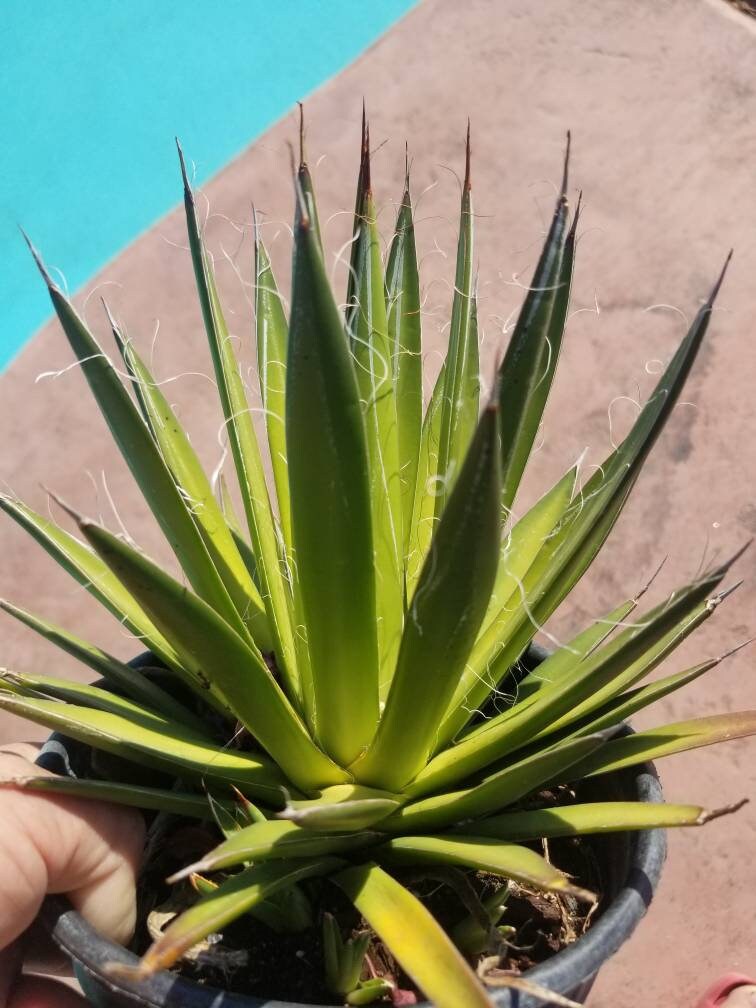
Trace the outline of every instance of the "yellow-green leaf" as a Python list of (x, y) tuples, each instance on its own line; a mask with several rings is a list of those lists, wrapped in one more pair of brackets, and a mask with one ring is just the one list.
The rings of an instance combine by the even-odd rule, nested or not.
[(492, 1008), (491, 1002), (477, 978), (447, 935), (424, 906), (403, 886), (375, 864), (365, 864), (349, 868), (332, 877), (388, 947), (402, 967), (437, 1008)]

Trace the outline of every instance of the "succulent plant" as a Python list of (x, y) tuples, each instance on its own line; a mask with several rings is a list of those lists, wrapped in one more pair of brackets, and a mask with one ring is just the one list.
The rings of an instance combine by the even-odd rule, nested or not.
[[(756, 732), (756, 711), (706, 717), (627, 735), (616, 730), (630, 715), (711, 670), (717, 659), (638, 686), (675, 647), (716, 610), (730, 562), (711, 568), (638, 617), (636, 597), (621, 601), (532, 669), (521, 662), (536, 634), (586, 571), (609, 534), (677, 398), (704, 338), (724, 270), (626, 437), (580, 488), (575, 465), (515, 523), (512, 508), (552, 384), (567, 317), (580, 203), (569, 221), (567, 167), (540, 258), (489, 396), (481, 406), (469, 134), (447, 355), (423, 416), (421, 300), (408, 174), (387, 259), (382, 258), (371, 179), (368, 130), (364, 123), (345, 311), (338, 307), (326, 275), (312, 181), (304, 156), (297, 170), (291, 303), (288, 319), (255, 221), (254, 328), (267, 447), (256, 439), (248, 393), (226, 325), (181, 151), (189, 247), (246, 528), (236, 519), (227, 487), (217, 495), (171, 407), (130, 338), (109, 315), (126, 372), (118, 370), (34, 252), (59, 320), (112, 434), (175, 554), (186, 582), (167, 572), (124, 538), (70, 511), (82, 539), (8, 495), (0, 506), (147, 646), (169, 675), (153, 678), (44, 620), (4, 602), (3, 608), (103, 676), (106, 686), (87, 686), (42, 675), (3, 672), (1, 707), (137, 764), (168, 772), (177, 784), (162, 788), (105, 780), (33, 779), (23, 786), (96, 797), (217, 822), (225, 836), (200, 860), (174, 875), (192, 878), (201, 898), (167, 927), (141, 959), (139, 976), (173, 965), (197, 941), (265, 903), (272, 925), (293, 919), (283, 898), (306, 880), (325, 877), (341, 889), (423, 992), (440, 1006), (487, 1005), (487, 994), (463, 955), (401, 878), (403, 867), (454, 866), (553, 892), (591, 898), (528, 842), (566, 835), (702, 824), (712, 815), (695, 805), (581, 801), (562, 786), (690, 748)], [(359, 987), (364, 941), (353, 947), (329, 918), (330, 973), (357, 1002), (386, 992), (382, 982)]]

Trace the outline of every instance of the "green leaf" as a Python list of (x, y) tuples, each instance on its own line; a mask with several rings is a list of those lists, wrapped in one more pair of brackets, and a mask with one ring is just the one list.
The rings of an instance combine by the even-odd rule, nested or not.
[(170, 923), (161, 936), (147, 950), (134, 974), (142, 978), (169, 967), (191, 947), (213, 932), (217, 932), (273, 894), (302, 880), (328, 874), (341, 863), (331, 858), (294, 862), (277, 862), (255, 865), (225, 880), (213, 891), (206, 894), (192, 907)]
[(326, 751), (345, 766), (372, 740), (378, 718), (378, 655), (376, 629), (375, 583), (367, 445), (358, 388), (341, 320), (330, 289), (316, 240), (307, 218), (303, 217), (296, 234), (286, 398), (287, 443), (295, 563), (310, 658), (314, 707), (309, 719)]
[(203, 723), (199, 718), (161, 688), (150, 681), (141, 670), (132, 668), (99, 648), (80, 639), (57, 626), (13, 605), (5, 600), (0, 600), (0, 608), (34, 630), (44, 638), (97, 672), (111, 685), (136, 701), (169, 717), (183, 722), (198, 731), (203, 732)]
[(575, 489), (579, 465), (575, 465), (515, 523), (502, 542), (496, 580), (482, 630), (487, 630), (490, 623), (509, 606), (515, 593), (519, 593), (519, 585), (541, 550), (553, 535), (570, 503)]
[(394, 865), (440, 864), (458, 866), (492, 873), (541, 890), (571, 894), (578, 898), (593, 901), (593, 894), (571, 884), (566, 876), (537, 853), (525, 847), (484, 837), (455, 835), (451, 836), (405, 836), (393, 838), (380, 848), (378, 853), (382, 861)]
[(352, 768), (357, 780), (398, 792), (423, 767), (433, 746), (439, 723), (460, 677), (487, 606), (496, 571), (500, 524), (500, 465), (498, 447), (498, 414), (492, 405), (483, 414), (457, 483), (439, 524), (407, 616), (396, 671), (373, 746)]
[(473, 214), (470, 169), (470, 129), (468, 121), (466, 152), (466, 169), (462, 192), (454, 292), (443, 388), (437, 470), (439, 480), (435, 512), (436, 519), (440, 518), (460, 471), (478, 420), (480, 382), (477, 319), (473, 281)]
[(491, 1008), (491, 1002), (478, 980), (447, 935), (425, 907), (405, 888), (375, 864), (365, 864), (346, 869), (332, 877), (387, 946), (405, 971), (437, 1008)]
[(291, 521), (286, 448), (285, 403), (288, 327), (283, 306), (267, 252), (261, 238), (255, 216), (255, 324), (258, 374), (282, 533), (287, 553), (291, 551)]
[(554, 533), (570, 502), (577, 474), (575, 465), (516, 524), (502, 544), (495, 583), (479, 635), (449, 706), (438, 736), (436, 750), (443, 748), (459, 733), (476, 709), (483, 703), (490, 692), (498, 686), (498, 680), (490, 679), (488, 667), (491, 652), (497, 641), (506, 640), (507, 628), (517, 617), (521, 602), (521, 585), (529, 569), (542, 551), (549, 552)]
[(322, 931), (323, 951), (326, 983), (329, 990), (335, 993), (346, 993), (342, 990), (341, 965), (341, 956), (343, 945), (338, 925), (332, 914), (326, 912), (323, 917)]
[(36, 791), (117, 804), (178, 815), (203, 820), (211, 819), (210, 802), (205, 795), (98, 780), (51, 776), (31, 776), (0, 779), (0, 787), (10, 787), (28, 791)]
[(474, 730), (459, 743), (434, 758), (407, 791), (416, 795), (429, 793), (501, 759), (521, 746), (528, 744), (541, 730), (552, 724), (604, 686), (622, 676), (626, 669), (662, 640), (670, 630), (697, 608), (724, 576), (728, 568), (728, 563), (674, 593), (670, 598), (647, 614), (639, 625), (629, 627), (612, 642), (577, 665), (569, 677), (559, 677), (537, 693), (533, 701), (511, 710)]
[(236, 545), (201, 464), (172, 408), (133, 344), (108, 312), (111, 327), (147, 423), (160, 452), (193, 516), (208, 551), (237, 611), (260, 648), (270, 650), (271, 642), (263, 602)]
[[(452, 928), (450, 935), (456, 946), (467, 956), (482, 955), (490, 949), (492, 936), (495, 942), (499, 936), (512, 937), (516, 932), (516, 928), (506, 925), (496, 927), (505, 911), (510, 889), (507, 883), (481, 900), (477, 913), (470, 913)], [(482, 908), (483, 914), (479, 914)]]
[(436, 498), (441, 489), (438, 473), (438, 458), (445, 377), (445, 363), (439, 373), (423, 420), (411, 527), (409, 531), (409, 543), (407, 551), (405, 575), (407, 598), (412, 597), (430, 546), (431, 539), (436, 526)]
[(505, 509), (511, 508), (540, 424), (556, 368), (568, 307), (573, 263), (576, 217), (566, 245), (565, 239), (568, 211), (567, 186), (570, 140), (568, 132), (562, 185), (549, 231), (522, 308), (499, 372), (499, 398), (502, 417), (502, 459), (503, 487), (502, 502)]
[(756, 711), (742, 711), (693, 719), (642, 731), (607, 743), (602, 751), (591, 756), (572, 769), (576, 779), (605, 773), (688, 750), (756, 734)]
[[(557, 682), (564, 682), (576, 673), (579, 667), (613, 631), (636, 607), (636, 600), (629, 600), (596, 621), (549, 655), (518, 683), (512, 687), (511, 701), (500, 713), (467, 731), (462, 738), (490, 729), (497, 729), (516, 714), (521, 714), (534, 700), (541, 691)], [(463, 709), (454, 716), (450, 715), (445, 723), (444, 738), (453, 725), (461, 724), (463, 713), (468, 719), (471, 712)], [(467, 668), (476, 668), (475, 650)], [(507, 700), (506, 694), (501, 700)]]
[(376, 789), (347, 784), (333, 786), (323, 790), (317, 799), (290, 802), (283, 812), (278, 813), (279, 818), (286, 819), (312, 831), (364, 830), (383, 820), (400, 806), (400, 796)]
[[(507, 626), (505, 636), (497, 636), (488, 655), (475, 657), (475, 668), (487, 670), (485, 680), (482, 674), (477, 681), (498, 682), (532, 639), (535, 626), (542, 626), (592, 563), (620, 514), (640, 469), (676, 402), (706, 332), (714, 302), (725, 274), (729, 257), (708, 299), (700, 310), (627, 437), (596, 472), (570, 506), (547, 550), (541, 551), (523, 580), (521, 602)], [(463, 700), (463, 706), (471, 711), (477, 709), (486, 697), (478, 697)]]
[(618, 628), (625, 625), (628, 618), (637, 606), (637, 598), (627, 600), (592, 624), (550, 655), (530, 672), (518, 685), (516, 703), (520, 704), (529, 700), (542, 690), (558, 680), (563, 680), (570, 676), (579, 665), (593, 655), (597, 650)]
[(360, 977), (371, 936), (366, 932), (354, 938), (343, 939), (338, 924), (332, 914), (325, 913), (323, 919), (323, 945), (325, 965), (326, 981), (329, 990), (344, 997), (360, 986)]
[(196, 676), (197, 666), (191, 655), (178, 652), (160, 633), (136, 601), (104, 563), (89, 547), (50, 520), (41, 516), (19, 501), (0, 494), (0, 507), (34, 538), (59, 565), (105, 607), (139, 641), (174, 671), (182, 675), (184, 668)]
[(369, 149), (363, 155), (362, 174), (363, 200), (360, 208), (359, 235), (356, 245), (354, 302), (350, 315), (350, 339), (365, 423), (370, 479), (370, 492), (374, 547), (379, 656), (382, 683), (388, 683), (394, 670), (402, 629), (404, 610), (402, 507), (394, 368), (395, 346), (388, 333), (383, 269), (375, 206), (371, 187)]
[(522, 841), (569, 836), (578, 836), (600, 833), (703, 825), (711, 820), (735, 810), (735, 806), (709, 811), (697, 805), (688, 805), (633, 801), (629, 802), (598, 802), (532, 810), (508, 812), (476, 823), (475, 828), (478, 835), (509, 841)]
[(198, 736), (209, 739), (208, 731), (198, 717), (191, 725), (180, 717), (156, 710), (142, 705), (103, 688), (57, 677), (19, 672), (3, 668), (0, 671), (0, 687), (20, 696), (54, 699), (127, 716), (136, 715), (143, 720), (148, 720), (157, 725), (175, 721), (180, 722)]
[(374, 844), (381, 837), (377, 833), (345, 831), (330, 833), (316, 832), (301, 828), (294, 823), (283, 820), (271, 820), (260, 823), (255, 823), (232, 834), (200, 860), (180, 870), (169, 880), (172, 884), (196, 872), (215, 871), (232, 867), (248, 862), (259, 862), (275, 859), (291, 860), (343, 852)]
[(0, 708), (79, 740), (87, 744), (141, 764), (200, 780), (206, 777), (235, 783), (271, 802), (280, 801), (284, 782), (276, 765), (262, 755), (254, 756), (214, 745), (180, 724), (132, 713), (128, 716), (49, 700), (24, 698), (0, 693)]
[[(519, 713), (540, 691), (557, 681), (564, 681), (621, 625), (634, 610), (642, 592), (634, 599), (628, 600), (599, 619), (555, 651), (513, 687), (512, 701), (506, 710), (486, 723), (486, 727), (496, 727), (509, 717), (516, 707)], [(459, 726), (469, 719), (471, 711), (467, 706), (471, 699), (482, 698), (487, 689), (500, 688), (500, 672), (491, 678), (486, 678), (488, 666), (480, 667), (481, 657), (490, 654), (493, 635), (486, 634), (473, 651), (466, 672), (474, 674), (467, 695), (458, 690), (457, 698), (461, 706), (455, 711), (451, 711), (442, 727), (441, 738), (450, 741), (447, 737), (453, 728), (459, 730)], [(508, 609), (503, 612), (501, 619), (503, 626), (510, 616), (516, 619), (517, 608), (511, 601)], [(513, 647), (507, 654), (515, 660), (519, 655)], [(504, 666), (505, 661), (499, 661), (497, 665)]]
[[(296, 893), (305, 899), (297, 885), (272, 893), (270, 897), (255, 904), (248, 912), (252, 916), (261, 921), (269, 928), (277, 934), (292, 934), (305, 929), (310, 926), (310, 922), (304, 923), (296, 911), (302, 906), (286, 899)], [(196, 874), (192, 874), (189, 879), (190, 884), (202, 896), (215, 892), (219, 887), (220, 883)], [(290, 901), (292, 906), (286, 906)]]
[(422, 384), (421, 307), (418, 269), (408, 171), (403, 196), (396, 223), (394, 236), (390, 248), (386, 270), (388, 342), (391, 348), (396, 398), (399, 470), (402, 502), (403, 556), (408, 554), (421, 438), (423, 401)]
[(240, 555), (254, 584), (259, 588), (256, 560), (251, 548), (242, 530), (238, 515), (235, 509), (228, 484), (223, 474), (221, 472), (218, 480), (219, 496), (222, 512)]
[(66, 297), (51, 280), (31, 243), (30, 248), (48, 288), (48, 292), (65, 334), (120, 451), (194, 590), (244, 635), (246, 630), (210, 557), (189, 508), (151, 436), (150, 431), (117, 374), (112, 364)]
[(407, 805), (382, 824), (380, 828), (392, 832), (409, 832), (433, 830), (467, 819), (476, 819), (507, 806), (554, 779), (570, 766), (580, 761), (604, 744), (613, 731), (606, 733), (596, 733), (550, 747), (527, 756), (518, 762), (490, 775), (481, 783), (466, 789), (435, 795), (418, 802)]
[(659, 679), (646, 686), (635, 689), (615, 697), (599, 708), (594, 710), (580, 722), (569, 724), (569, 735), (602, 729), (609, 724), (618, 724), (626, 721), (635, 713), (695, 680), (718, 665), (722, 658), (705, 661), (690, 668), (683, 672)]
[(370, 1005), (377, 1001), (391, 997), (394, 987), (391, 982), (383, 978), (372, 978), (360, 982), (359, 986), (350, 992), (346, 997), (346, 1004), (353, 1006), (359, 1006)]
[(716, 594), (707, 598), (691, 612), (686, 612), (678, 623), (656, 643), (647, 649), (639, 659), (628, 664), (626, 668), (610, 681), (537, 733), (536, 740), (588, 717), (610, 703), (624, 691), (648, 675), (698, 627), (715, 612), (722, 598), (722, 594)]
[(224, 700), (244, 727), (257, 739), (294, 783), (305, 789), (342, 781), (345, 775), (315, 745), (257, 649), (243, 639), (206, 603), (164, 572), (155, 564), (100, 527), (90, 522), (83, 522), (80, 529), (93, 547), (135, 596), (164, 635), (194, 653), (203, 671), (202, 684)]
[(217, 293), (212, 267), (201, 237), (192, 190), (188, 178), (182, 153), (179, 146), (189, 243), (202, 313), (209, 344), (224, 418), (256, 561), (261, 595), (265, 605), (278, 668), (291, 698), (297, 698), (299, 688), (290, 613), (291, 595), (282, 568), (275, 527), (258, 444), (243, 381)]
[[(367, 121), (365, 103), (363, 98), (360, 147), (360, 159), (352, 231), (352, 239), (350, 247), (350, 261), (347, 282), (346, 305), (346, 315), (347, 331), (351, 330), (351, 323), (357, 297), (357, 266), (360, 254), (360, 243), (363, 236), (363, 232), (361, 227), (366, 184), (365, 180), (367, 164), (367, 175), (369, 179), (369, 153), (370, 149), (369, 128)], [(315, 234), (322, 255), (322, 247), (317, 230)], [(295, 227), (299, 222), (298, 218), (295, 222)]]

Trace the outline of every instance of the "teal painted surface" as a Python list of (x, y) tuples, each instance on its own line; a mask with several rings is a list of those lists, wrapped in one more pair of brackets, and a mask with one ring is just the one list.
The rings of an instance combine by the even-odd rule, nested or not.
[(121, 249), (181, 199), (173, 136), (178, 135), (201, 183), (310, 92), (349, 63), (413, 5), (416, 0), (275, 0), (68, 0), (2, 0), (0, 22), (3, 38), (0, 76), (0, 367), (4, 366), (50, 314), (49, 301), (16, 228), (23, 225), (49, 264), (63, 270), (69, 291), (74, 291)]

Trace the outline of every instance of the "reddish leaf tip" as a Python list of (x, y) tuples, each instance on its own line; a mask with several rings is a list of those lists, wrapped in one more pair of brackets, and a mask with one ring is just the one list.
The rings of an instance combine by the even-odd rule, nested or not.
[(710, 294), (704, 307), (705, 310), (710, 310), (715, 300), (718, 295), (734, 253), (734, 249), (730, 248), (717, 280)]
[(560, 196), (563, 200), (566, 196), (568, 186), (569, 166), (571, 147), (571, 131), (569, 129), (566, 135), (566, 146), (565, 150), (563, 172)]
[(304, 108), (303, 103), (299, 100), (297, 104), (299, 108), (299, 148), (300, 170), (305, 167), (306, 163), (305, 150)]
[(741, 809), (750, 802), (748, 798), (743, 798), (738, 801), (716, 809), (702, 812), (697, 821), (698, 825), (702, 825), (718, 818), (738, 812)]
[(466, 139), (465, 168), (464, 190), (469, 192), (471, 189), (471, 125), (470, 120), (468, 117)]
[(633, 602), (637, 604), (650, 588), (667, 562), (668, 558), (668, 554), (663, 557), (663, 558), (647, 581), (633, 599)]

